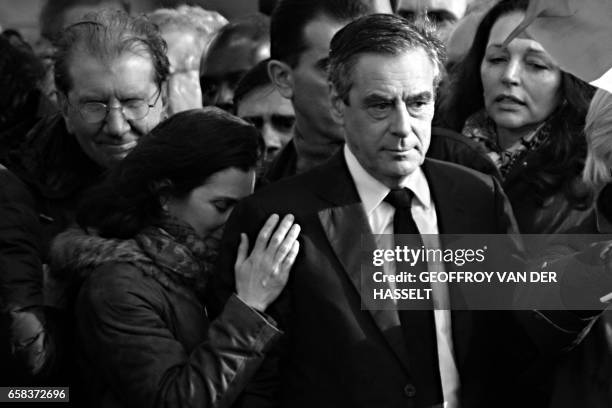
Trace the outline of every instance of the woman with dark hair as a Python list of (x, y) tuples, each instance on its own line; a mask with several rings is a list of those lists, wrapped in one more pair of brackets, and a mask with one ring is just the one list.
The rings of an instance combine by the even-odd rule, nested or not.
[(439, 123), (466, 136), (480, 144), (497, 167), (505, 190), (512, 204), (521, 233), (552, 233), (563, 232), (580, 224), (588, 216), (593, 196), (580, 180), (586, 154), (586, 144), (583, 132), (584, 120), (594, 88), (561, 69), (539, 43), (523, 35), (505, 44), (507, 37), (523, 19), (528, 0), (502, 0), (485, 15), (478, 28), (470, 51), (454, 70), (443, 95), (438, 118)]
[(205, 306), (205, 291), (215, 257), (219, 233), (237, 201), (253, 192), (255, 169), (261, 145), (256, 129), (240, 119), (217, 109), (182, 111), (160, 124), (86, 196), (76, 217), (82, 229), (74, 229), (60, 235), (53, 244), (54, 270), (81, 281), (75, 303), (77, 349), (82, 362), (81, 381), (85, 382), (89, 406), (171, 407), (194, 406), (230, 406), (262, 361), (264, 354), (279, 334), (274, 322), (263, 313), (282, 291), (299, 248), (297, 237), (300, 228), (289, 214), (281, 221), (273, 214), (261, 230), (249, 256), (246, 233), (242, 237), (235, 266), (236, 290), (217, 319), (209, 322)]

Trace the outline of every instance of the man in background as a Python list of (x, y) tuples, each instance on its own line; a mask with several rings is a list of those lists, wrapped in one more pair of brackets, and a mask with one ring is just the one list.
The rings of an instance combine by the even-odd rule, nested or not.
[(240, 80), (235, 92), (234, 99), (237, 115), (251, 123), (259, 130), (263, 138), (265, 147), (264, 167), (276, 157), (279, 152), (293, 137), (293, 127), (295, 120), (294, 108), (289, 100), (282, 97), (269, 78), (267, 68), (268, 61), (264, 60), (254, 67)]
[(399, 0), (399, 5), (397, 14), (412, 21), (416, 19), (425, 17), (435, 26), (438, 37), (445, 43), (454, 27), (465, 14), (470, 0)]
[(269, 18), (261, 14), (255, 14), (235, 21), (221, 28), (209, 47), (208, 51), (203, 57), (201, 68), (200, 84), (202, 93), (202, 102), (204, 106), (216, 106), (231, 113), (236, 113), (233, 104), (234, 91), (239, 81), (247, 71), (259, 62), (268, 58), (270, 53)]
[[(74, 222), (77, 203), (85, 190), (97, 182), (105, 171), (121, 160), (138, 144), (139, 140), (162, 120), (166, 97), (164, 89), (169, 72), (169, 64), (165, 44), (156, 27), (146, 19), (129, 17), (125, 12), (105, 10), (92, 15), (63, 31), (56, 44), (57, 51), (54, 69), (60, 114), (45, 118), (29, 131), (21, 145), (3, 156), (0, 161), (24, 183), (33, 199), (31, 210), (38, 216), (42, 229), (38, 263), (47, 271), (49, 246), (53, 238)], [(20, 333), (11, 333), (14, 349), (19, 349), (24, 361), (36, 361), (35, 365), (28, 367), (31, 375), (59, 379), (58, 371), (62, 371), (66, 359), (55, 354), (70, 347), (56, 337), (47, 335), (52, 323), (47, 319), (50, 309), (40, 305), (41, 293), (33, 291), (20, 300), (14, 300), (10, 308), (11, 326), (20, 329)], [(60, 307), (65, 306), (69, 299), (64, 289), (70, 285), (70, 277), (46, 276), (59, 283), (56, 291), (45, 292), (45, 301)], [(19, 282), (41, 290), (43, 271), (38, 274), (8, 276), (4, 282)], [(44, 354), (46, 358), (30, 358), (32, 353)], [(19, 272), (11, 269), (8, 274)]]
[(268, 68), (270, 77), (282, 96), (290, 100), (295, 110), (296, 120), (293, 139), (279, 154), (266, 176), (267, 181), (271, 182), (303, 172), (325, 161), (338, 151), (344, 142), (344, 136), (341, 127), (332, 120), (327, 79), (327, 66), (330, 41), (334, 34), (349, 22), (366, 15), (377, 13), (392, 13), (390, 0), (279, 0), (271, 18), (271, 60)]

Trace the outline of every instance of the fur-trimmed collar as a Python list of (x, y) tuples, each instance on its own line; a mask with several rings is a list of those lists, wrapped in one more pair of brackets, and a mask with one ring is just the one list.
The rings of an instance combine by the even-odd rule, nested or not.
[(135, 239), (126, 240), (103, 238), (97, 235), (88, 233), (81, 228), (73, 227), (58, 235), (53, 241), (51, 247), (51, 270), (55, 273), (81, 273), (85, 270), (94, 268), (108, 262), (145, 263), (153, 262), (142, 250)]

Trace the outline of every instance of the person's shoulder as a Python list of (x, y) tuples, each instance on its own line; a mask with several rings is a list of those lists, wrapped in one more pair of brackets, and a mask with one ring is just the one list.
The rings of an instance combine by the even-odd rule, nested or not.
[(432, 173), (436, 176), (442, 176), (454, 179), (455, 182), (460, 184), (475, 185), (481, 185), (484, 187), (492, 187), (494, 183), (494, 178), (490, 175), (485, 174), (481, 172), (457, 163), (430, 158), (426, 158), (425, 162), (425, 166), (428, 172)]
[(329, 171), (328, 166), (324, 164), (307, 171), (303, 173), (283, 178), (277, 181), (272, 182), (260, 188), (251, 196), (245, 200), (250, 201), (264, 203), (299, 203), (314, 197), (318, 187), (325, 181)]
[(25, 184), (14, 174), (8, 169), (1, 164), (0, 165), (0, 184), (2, 187), (0, 190), (0, 204), (7, 203), (7, 204), (14, 203), (26, 204), (33, 207), (33, 199)]
[(143, 269), (133, 263), (117, 261), (103, 263), (93, 268), (86, 276), (79, 290), (79, 298), (97, 309), (102, 309), (118, 307), (128, 305), (144, 304), (151, 306), (163, 303), (164, 295), (164, 290), (161, 284), (150, 276), (143, 273)]
[(452, 130), (440, 127), (432, 127), (431, 140), (427, 155), (429, 157), (440, 160), (456, 163), (498, 178), (500, 177), (499, 173), (494, 163), (488, 156), (484, 148), (477, 142), (463, 135)]

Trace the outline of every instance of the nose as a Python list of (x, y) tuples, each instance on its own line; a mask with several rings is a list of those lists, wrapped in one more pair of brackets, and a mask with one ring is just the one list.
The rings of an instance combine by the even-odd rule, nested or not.
[(502, 76), (502, 83), (509, 85), (515, 85), (520, 82), (521, 70), (521, 64), (519, 60), (511, 59), (508, 63), (503, 71)]
[(264, 140), (266, 151), (266, 157), (269, 158), (275, 156), (282, 147), (281, 138), (277, 131), (273, 127), (267, 120), (263, 126), (262, 131), (262, 135)]
[(391, 133), (396, 136), (401, 138), (405, 138), (410, 134), (411, 130), (411, 117), (404, 102), (400, 102), (395, 108), (393, 119), (391, 123)]
[(233, 105), (234, 89), (230, 87), (227, 82), (223, 82), (220, 86), (216, 98), (215, 106), (216, 106), (233, 113)]
[(120, 138), (129, 131), (131, 127), (129, 123), (124, 116), (121, 108), (110, 108), (105, 120), (104, 130), (106, 134), (112, 137)]

